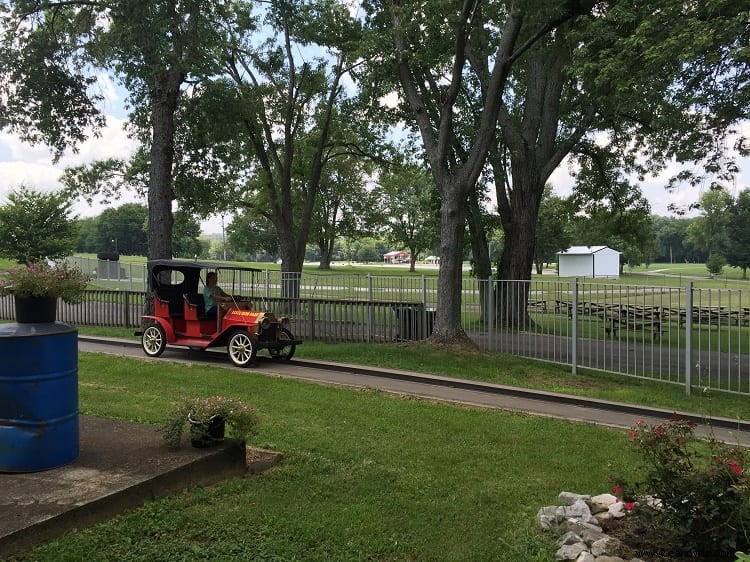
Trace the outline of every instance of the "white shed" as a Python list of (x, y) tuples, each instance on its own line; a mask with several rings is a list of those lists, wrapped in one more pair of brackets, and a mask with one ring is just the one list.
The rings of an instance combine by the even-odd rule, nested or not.
[(563, 277), (619, 277), (620, 267), (620, 252), (605, 246), (572, 246), (568, 250), (558, 253), (558, 276)]

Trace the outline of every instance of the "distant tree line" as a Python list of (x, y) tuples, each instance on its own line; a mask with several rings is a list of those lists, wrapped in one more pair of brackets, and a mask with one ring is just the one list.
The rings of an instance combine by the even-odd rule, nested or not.
[[(724, 264), (740, 268), (745, 278), (750, 262), (750, 189), (742, 190), (734, 197), (722, 188), (711, 189), (701, 196), (696, 217), (665, 217), (651, 214), (649, 205), (638, 192), (631, 198), (620, 199), (619, 205), (602, 202), (584, 207), (576, 194), (566, 198), (552, 194), (551, 186), (547, 186), (540, 207), (534, 262), (538, 274), (545, 264), (556, 261), (556, 254), (572, 245), (606, 245), (622, 252), (622, 265), (633, 266), (652, 263), (706, 263), (709, 272), (719, 274)], [(21, 186), (9, 194), (7, 201), (0, 208), (0, 255), (22, 262), (61, 257), (74, 252), (92, 253), (115, 252), (126, 255), (145, 255), (147, 246), (147, 210), (144, 205), (129, 203), (107, 209), (95, 217), (75, 219), (72, 215), (72, 199), (64, 192), (43, 193)], [(380, 201), (379, 205), (369, 207), (358, 214), (360, 228), (343, 227), (329, 231), (330, 242), (307, 244), (304, 259), (330, 268), (330, 261), (381, 262), (384, 254), (394, 249), (409, 249), (413, 264), (429, 255), (438, 253), (438, 216), (427, 178), (414, 167), (399, 175), (386, 175), (370, 195)], [(248, 214), (238, 215), (227, 225), (226, 238), (202, 236), (197, 218), (182, 210), (175, 212), (173, 247), (177, 257), (275, 262), (280, 258), (279, 240), (272, 222)], [(488, 243), (491, 258), (499, 261), (505, 249), (503, 230), (495, 226), (490, 232)], [(472, 260), (473, 250), (467, 241), (462, 258)]]
[(750, 265), (750, 189), (742, 190), (734, 197), (723, 188), (717, 187), (705, 192), (696, 206), (698, 213), (695, 217), (678, 216), (672, 217), (652, 215), (646, 202), (641, 200), (623, 209), (611, 208), (605, 211), (603, 206), (590, 214), (582, 213), (575, 196), (565, 199), (547, 193), (540, 206), (540, 217), (537, 234), (535, 262), (539, 272), (543, 263), (554, 261), (556, 253), (572, 245), (606, 245), (622, 252), (622, 264), (632, 266), (653, 263), (705, 263), (710, 273), (719, 274), (724, 264), (740, 268), (745, 279)]

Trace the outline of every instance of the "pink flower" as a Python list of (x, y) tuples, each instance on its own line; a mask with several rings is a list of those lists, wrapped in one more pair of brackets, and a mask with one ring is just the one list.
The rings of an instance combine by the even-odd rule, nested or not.
[(628, 502), (624, 503), (625, 510), (631, 511), (633, 510), (635, 506), (634, 502)]
[(638, 418), (636, 421), (636, 425), (639, 426), (643, 425), (645, 423), (643, 419), (642, 418)]
[(622, 490), (621, 486), (617, 485), (613, 485), (615, 486), (612, 486), (612, 490), (616, 496), (620, 496), (622, 494)]
[(638, 434), (639, 433), (635, 430), (630, 430), (628, 433), (631, 438), (635, 438)]
[(743, 470), (741, 466), (736, 461), (732, 460), (731, 460), (727, 462), (727, 465), (734, 474), (738, 475), (742, 474)]

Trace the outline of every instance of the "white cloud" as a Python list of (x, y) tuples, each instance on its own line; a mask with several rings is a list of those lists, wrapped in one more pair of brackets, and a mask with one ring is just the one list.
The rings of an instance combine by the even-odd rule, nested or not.
[(41, 145), (30, 145), (22, 141), (18, 136), (2, 131), (0, 131), (0, 151), (4, 156), (1, 161), (18, 161), (26, 163), (37, 163), (42, 164), (51, 160), (49, 149)]
[(8, 191), (13, 188), (19, 187), (21, 184), (44, 191), (51, 191), (55, 189), (59, 176), (59, 171), (48, 165), (31, 161), (26, 162), (17, 160), (0, 162), (0, 195), (4, 199)]
[(380, 104), (385, 107), (392, 108), (398, 107), (400, 102), (400, 98), (398, 92), (394, 91), (384, 96), (379, 99)]
[[(22, 184), (30, 188), (45, 192), (51, 192), (61, 188), (60, 177), (65, 167), (80, 165), (101, 159), (113, 157), (128, 158), (137, 147), (137, 143), (128, 138), (123, 128), (125, 121), (108, 115), (107, 122), (99, 137), (91, 137), (82, 143), (77, 154), (70, 151), (66, 152), (58, 163), (53, 163), (51, 151), (43, 145), (31, 145), (22, 141), (15, 135), (0, 131), (0, 203), (5, 202), (8, 193)], [(84, 201), (78, 201), (73, 207), (74, 214), (80, 217), (90, 217), (98, 215), (109, 206), (96, 201), (90, 205)], [(222, 231), (221, 216), (210, 218), (202, 223), (203, 232), (214, 233)], [(118, 206), (129, 202), (146, 203), (133, 192), (122, 193), (119, 200), (113, 203)], [(232, 217), (226, 216), (225, 225), (230, 221)]]
[[(137, 143), (128, 138), (123, 128), (124, 121), (108, 115), (105, 126), (98, 137), (91, 136), (80, 145), (78, 154), (68, 150), (57, 163), (53, 162), (51, 151), (47, 147), (40, 145), (31, 145), (22, 141), (18, 136), (0, 131), (0, 201), (4, 201), (9, 191), (23, 184), (30, 188), (46, 192), (57, 190), (61, 187), (59, 180), (62, 173), (66, 167), (90, 163), (96, 160), (113, 157), (128, 158), (137, 147)], [(83, 216), (92, 216), (100, 213), (104, 207), (100, 205), (90, 206), (84, 202), (79, 202), (74, 207), (75, 212)], [(136, 200), (134, 195), (124, 194), (123, 202)]]

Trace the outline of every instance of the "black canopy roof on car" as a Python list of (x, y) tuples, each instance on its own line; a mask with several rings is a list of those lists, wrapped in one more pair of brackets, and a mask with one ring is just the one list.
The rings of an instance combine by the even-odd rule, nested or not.
[(178, 271), (182, 273), (184, 277), (184, 282), (179, 284), (184, 287), (186, 292), (196, 292), (199, 284), (200, 274), (201, 270), (228, 271), (241, 271), (253, 273), (258, 273), (263, 271), (259, 269), (235, 265), (224, 262), (211, 262), (163, 259), (147, 261), (149, 288), (155, 288), (161, 286), (160, 279), (160, 274), (164, 271)]
[(193, 269), (226, 270), (237, 270), (255, 272), (260, 272), (260, 269), (219, 262), (190, 261), (186, 260), (161, 259), (147, 261), (147, 266), (150, 272), (153, 269), (163, 270), (167, 269), (172, 270), (183, 270), (185, 271)]

